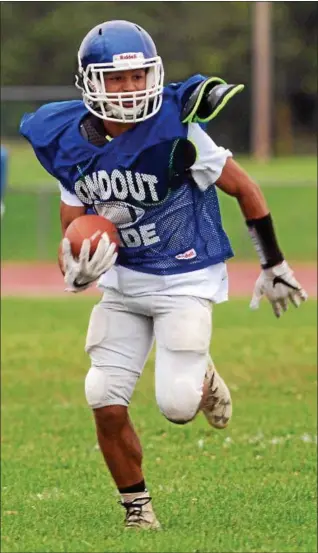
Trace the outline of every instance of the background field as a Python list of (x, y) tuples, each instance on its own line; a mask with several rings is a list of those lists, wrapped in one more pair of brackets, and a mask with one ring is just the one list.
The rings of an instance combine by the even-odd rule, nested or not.
[(125, 534), (121, 533), (123, 514), (116, 493), (96, 445), (92, 419), (84, 398), (83, 381), (89, 361), (82, 349), (87, 320), (93, 299), (71, 298), (67, 300), (2, 299), (2, 521), (2, 551), (13, 552), (98, 552), (102, 551), (161, 552), (220, 552), (239, 551), (312, 552), (316, 551), (316, 352), (316, 303), (308, 302), (298, 311), (292, 310), (278, 322), (265, 304), (260, 312), (250, 313), (246, 299), (221, 305), (215, 309), (212, 355), (231, 388), (234, 402), (234, 419), (229, 429), (219, 432), (209, 428), (202, 417), (183, 427), (171, 425), (159, 413), (154, 400), (153, 381), (153, 354), (149, 360), (132, 402), (132, 415), (144, 447), (146, 476), (163, 529), (159, 534)]
[[(239, 156), (238, 159), (250, 174), (263, 184), (270, 185), (282, 184), (283, 185), (314, 185), (317, 181), (317, 160), (315, 156), (295, 156), (274, 158), (268, 163), (260, 163), (247, 156)], [(55, 180), (45, 171), (37, 160), (30, 145), (24, 140), (6, 140), (5, 144), (11, 157), (9, 181), (9, 185), (14, 188), (25, 189), (34, 189), (41, 187), (45, 184), (55, 187)]]
[[(2, 260), (34, 260), (38, 259), (55, 260), (57, 248), (60, 238), (59, 209), (59, 192), (55, 181), (44, 171), (26, 142), (9, 142), (10, 155), (9, 170), (9, 189), (6, 196), (6, 213), (2, 225)], [(246, 157), (239, 157), (237, 161), (261, 184), (274, 218), (282, 249), (290, 261), (298, 260), (311, 261), (316, 258), (317, 246), (317, 220), (316, 216), (317, 196), (317, 161), (315, 157), (274, 158), (269, 164), (260, 164)], [(224, 225), (231, 239), (237, 260), (255, 260), (255, 254), (236, 201), (219, 192)]]

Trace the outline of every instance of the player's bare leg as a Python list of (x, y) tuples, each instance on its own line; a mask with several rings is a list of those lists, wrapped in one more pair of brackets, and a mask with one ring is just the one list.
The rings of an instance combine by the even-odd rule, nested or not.
[(203, 393), (200, 407), (202, 411), (210, 425), (221, 430), (227, 426), (232, 415), (232, 402), (230, 392), (227, 386), (216, 370), (210, 355), (208, 361), (208, 366), (203, 386)]
[(142, 450), (140, 442), (129, 417), (127, 407), (119, 405), (93, 409), (95, 419), (98, 442), (106, 463), (121, 495), (122, 504), (126, 509), (126, 528), (134, 528), (157, 529), (160, 525), (153, 511), (150, 497), (145, 485), (142, 469)]
[(128, 414), (127, 407), (118, 405), (119, 406), (109, 406), (96, 409), (94, 411), (98, 441), (106, 463), (118, 488), (126, 488), (142, 481), (143, 477), (141, 465), (142, 465), (142, 451), (140, 442), (134, 430)]

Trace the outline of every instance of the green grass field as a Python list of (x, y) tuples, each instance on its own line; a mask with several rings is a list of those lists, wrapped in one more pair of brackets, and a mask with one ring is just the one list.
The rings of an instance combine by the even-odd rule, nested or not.
[[(34, 260), (38, 258), (50, 260), (56, 259), (57, 247), (61, 237), (59, 218), (59, 194), (38, 195), (22, 191), (8, 194), (6, 200), (6, 212), (2, 224), (2, 260)], [(317, 196), (316, 188), (310, 187), (299, 188), (295, 187), (265, 187), (264, 192), (273, 215), (280, 244), (287, 258), (291, 261), (297, 260), (310, 261), (316, 259), (317, 245), (317, 218), (316, 214)], [(242, 260), (256, 260), (256, 255), (236, 201), (219, 191), (220, 204), (223, 216), (223, 223), (232, 243), (236, 258)]]
[(227, 430), (219, 432), (209, 428), (201, 416), (187, 426), (174, 426), (166, 421), (156, 407), (153, 388), (153, 355), (149, 360), (132, 401), (131, 413), (142, 441), (145, 456), (144, 467), (155, 508), (164, 530), (156, 533), (122, 533), (122, 524), (124, 513), (119, 504), (114, 485), (104, 467), (101, 455), (97, 449), (92, 419), (84, 398), (83, 381), (89, 364), (83, 346), (88, 316), (93, 302), (91, 298), (72, 297), (65, 299), (2, 299), (2, 551), (7, 552), (213, 552), (316, 552), (316, 451), (317, 445), (316, 408), (316, 302), (308, 301), (300, 310), (291, 309), (279, 322), (274, 318), (268, 305), (264, 304), (259, 312), (249, 312), (247, 300), (233, 301), (215, 308), (212, 354), (219, 369), (231, 388), (234, 405), (233, 421)]
[[(284, 158), (275, 158), (268, 164), (259, 163), (246, 156), (242, 156), (237, 158), (244, 168), (262, 185), (298, 185), (296, 186), (308, 185), (315, 186), (317, 182), (317, 160), (315, 156), (288, 157)], [(8, 150), (10, 158), (9, 175), (9, 183), (10, 187), (21, 189), (35, 189), (40, 187), (44, 184), (55, 188), (55, 180), (45, 171), (37, 160), (31, 147), (26, 140), (10, 141), (4, 140), (3, 142)]]
[[(57, 248), (60, 240), (59, 207), (59, 192), (54, 181), (44, 170), (36, 159), (29, 145), (25, 142), (8, 143), (10, 154), (9, 177), (9, 189), (6, 196), (6, 212), (2, 225), (2, 260), (34, 260), (38, 259), (55, 260)], [(264, 165), (247, 158), (239, 159), (244, 168), (261, 184), (274, 218), (281, 246), (286, 256), (291, 262), (298, 260), (311, 261), (316, 259), (317, 245), (317, 189), (315, 185), (317, 178), (317, 160), (313, 157), (288, 158), (274, 159), (269, 163)], [(230, 236), (236, 256), (238, 260), (256, 260), (255, 254), (236, 201), (220, 192), (219, 195), (223, 217), (224, 226)]]

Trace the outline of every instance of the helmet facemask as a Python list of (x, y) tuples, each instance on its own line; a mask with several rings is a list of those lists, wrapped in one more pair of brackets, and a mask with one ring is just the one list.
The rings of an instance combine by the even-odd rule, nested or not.
[[(155, 115), (159, 110), (162, 103), (162, 99), (164, 72), (161, 58), (158, 56), (151, 58), (145, 59), (142, 53), (130, 53), (115, 55), (112, 63), (96, 63), (88, 64), (85, 69), (82, 67), (80, 57), (78, 58), (79, 64), (78, 75), (76, 81), (76, 85), (82, 92), (83, 100), (88, 110), (101, 119), (110, 121), (126, 123), (135, 123), (143, 121)], [(119, 71), (142, 69), (146, 70), (146, 88), (140, 91), (117, 93), (107, 92), (105, 84), (105, 75)], [(123, 103), (129, 103), (133, 106), (125, 107)]]

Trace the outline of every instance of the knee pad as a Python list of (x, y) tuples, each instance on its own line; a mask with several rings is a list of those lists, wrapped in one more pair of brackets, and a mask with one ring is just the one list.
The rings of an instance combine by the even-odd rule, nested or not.
[(92, 409), (103, 407), (107, 404), (108, 388), (109, 383), (104, 369), (102, 368), (98, 368), (93, 366), (89, 370), (86, 376), (85, 381), (85, 393), (88, 404)]
[(129, 400), (121, 386), (117, 380), (117, 384), (108, 372), (107, 368), (103, 367), (98, 367), (92, 366), (88, 372), (85, 381), (85, 393), (88, 404), (92, 409), (96, 409), (110, 405), (121, 405), (128, 406)]
[(157, 403), (161, 412), (170, 421), (177, 424), (184, 424), (192, 420), (195, 416), (199, 407), (202, 395), (202, 391), (196, 387), (195, 379), (185, 376), (181, 376), (173, 381), (173, 386), (168, 384), (164, 394), (160, 395), (157, 395)]

